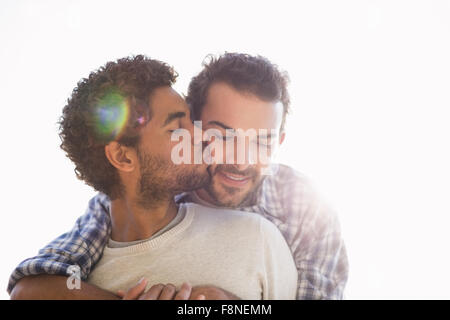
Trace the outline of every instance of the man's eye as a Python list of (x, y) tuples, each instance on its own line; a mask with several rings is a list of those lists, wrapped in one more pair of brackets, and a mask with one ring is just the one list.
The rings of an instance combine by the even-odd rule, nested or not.
[(213, 136), (218, 139), (222, 140), (223, 141), (229, 141), (235, 138), (234, 137), (233, 135), (227, 135), (229, 136), (220, 134), (214, 134)]
[(272, 141), (270, 140), (263, 139), (259, 139), (255, 141), (254, 142), (254, 143), (260, 146), (262, 146), (271, 147), (272, 145)]
[(230, 141), (230, 140), (234, 139), (234, 136), (222, 136), (222, 140), (226, 141)]
[(271, 146), (271, 143), (266, 141), (259, 141), (258, 144), (264, 146)]

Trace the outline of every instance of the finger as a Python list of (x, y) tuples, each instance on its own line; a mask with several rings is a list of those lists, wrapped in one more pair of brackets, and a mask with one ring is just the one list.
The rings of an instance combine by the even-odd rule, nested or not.
[(118, 289), (117, 294), (120, 298), (123, 298), (125, 296), (125, 292), (123, 290), (119, 290)]
[(136, 285), (128, 290), (125, 294), (123, 298), (125, 300), (134, 300), (138, 298), (145, 290), (147, 284), (147, 280), (143, 278), (136, 284)]
[(176, 287), (172, 284), (167, 284), (163, 289), (159, 297), (159, 300), (172, 300), (176, 292)]
[(158, 299), (160, 295), (162, 290), (163, 290), (164, 286), (163, 284), (156, 284), (158, 285), (153, 285), (147, 292), (139, 297), (139, 300), (156, 300)]
[(194, 300), (206, 300), (206, 299), (205, 295), (201, 294), (197, 296)]
[(188, 300), (191, 294), (192, 288), (192, 286), (191, 285), (187, 283), (183, 283), (179, 291), (176, 295), (174, 299), (177, 300)]

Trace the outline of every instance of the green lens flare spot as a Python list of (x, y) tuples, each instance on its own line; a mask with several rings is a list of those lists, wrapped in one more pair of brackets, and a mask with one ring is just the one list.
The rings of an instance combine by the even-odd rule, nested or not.
[(129, 114), (129, 107), (125, 98), (120, 94), (116, 92), (112, 92), (105, 95), (95, 107), (94, 119), (96, 132), (99, 138), (103, 140), (113, 140), (118, 139), (125, 129)]

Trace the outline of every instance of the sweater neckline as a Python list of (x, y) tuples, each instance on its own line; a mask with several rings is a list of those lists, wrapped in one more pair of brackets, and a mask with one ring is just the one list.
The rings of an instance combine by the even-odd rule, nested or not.
[(121, 247), (117, 248), (113, 248), (106, 246), (103, 253), (105, 255), (110, 255), (115, 256), (141, 252), (155, 249), (171, 241), (176, 238), (184, 232), (191, 224), (195, 215), (195, 211), (194, 206), (190, 203), (181, 203), (179, 209), (179, 211), (183, 209), (182, 206), (184, 206), (186, 210), (184, 218), (176, 225), (170, 229), (158, 236), (131, 246)]

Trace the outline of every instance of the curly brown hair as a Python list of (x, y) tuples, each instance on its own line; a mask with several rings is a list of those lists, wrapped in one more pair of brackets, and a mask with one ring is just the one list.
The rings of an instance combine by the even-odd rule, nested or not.
[(279, 70), (277, 66), (264, 57), (260, 56), (253, 56), (241, 53), (228, 53), (228, 52), (218, 57), (209, 55), (203, 64), (203, 70), (191, 80), (186, 98), (186, 100), (190, 107), (195, 121), (200, 119), (202, 110), (206, 102), (208, 91), (212, 84), (219, 82), (225, 82), (237, 90), (252, 93), (264, 101), (277, 102), (281, 102), (283, 106), (283, 115), (281, 127), (282, 132), (285, 127), (286, 116), (289, 112), (290, 108), (290, 99), (287, 87), (289, 80), (288, 73)]
[(104, 147), (111, 141), (117, 141), (121, 144), (135, 148), (139, 142), (139, 132), (151, 119), (150, 97), (155, 88), (166, 86), (171, 86), (176, 80), (177, 75), (173, 68), (163, 62), (149, 58), (143, 55), (122, 58), (113, 62), (109, 62), (78, 82), (66, 104), (59, 122), (60, 128), (61, 147), (74, 164), (77, 177), (97, 190), (106, 194), (112, 199), (119, 197), (124, 191), (117, 171), (106, 158)]

